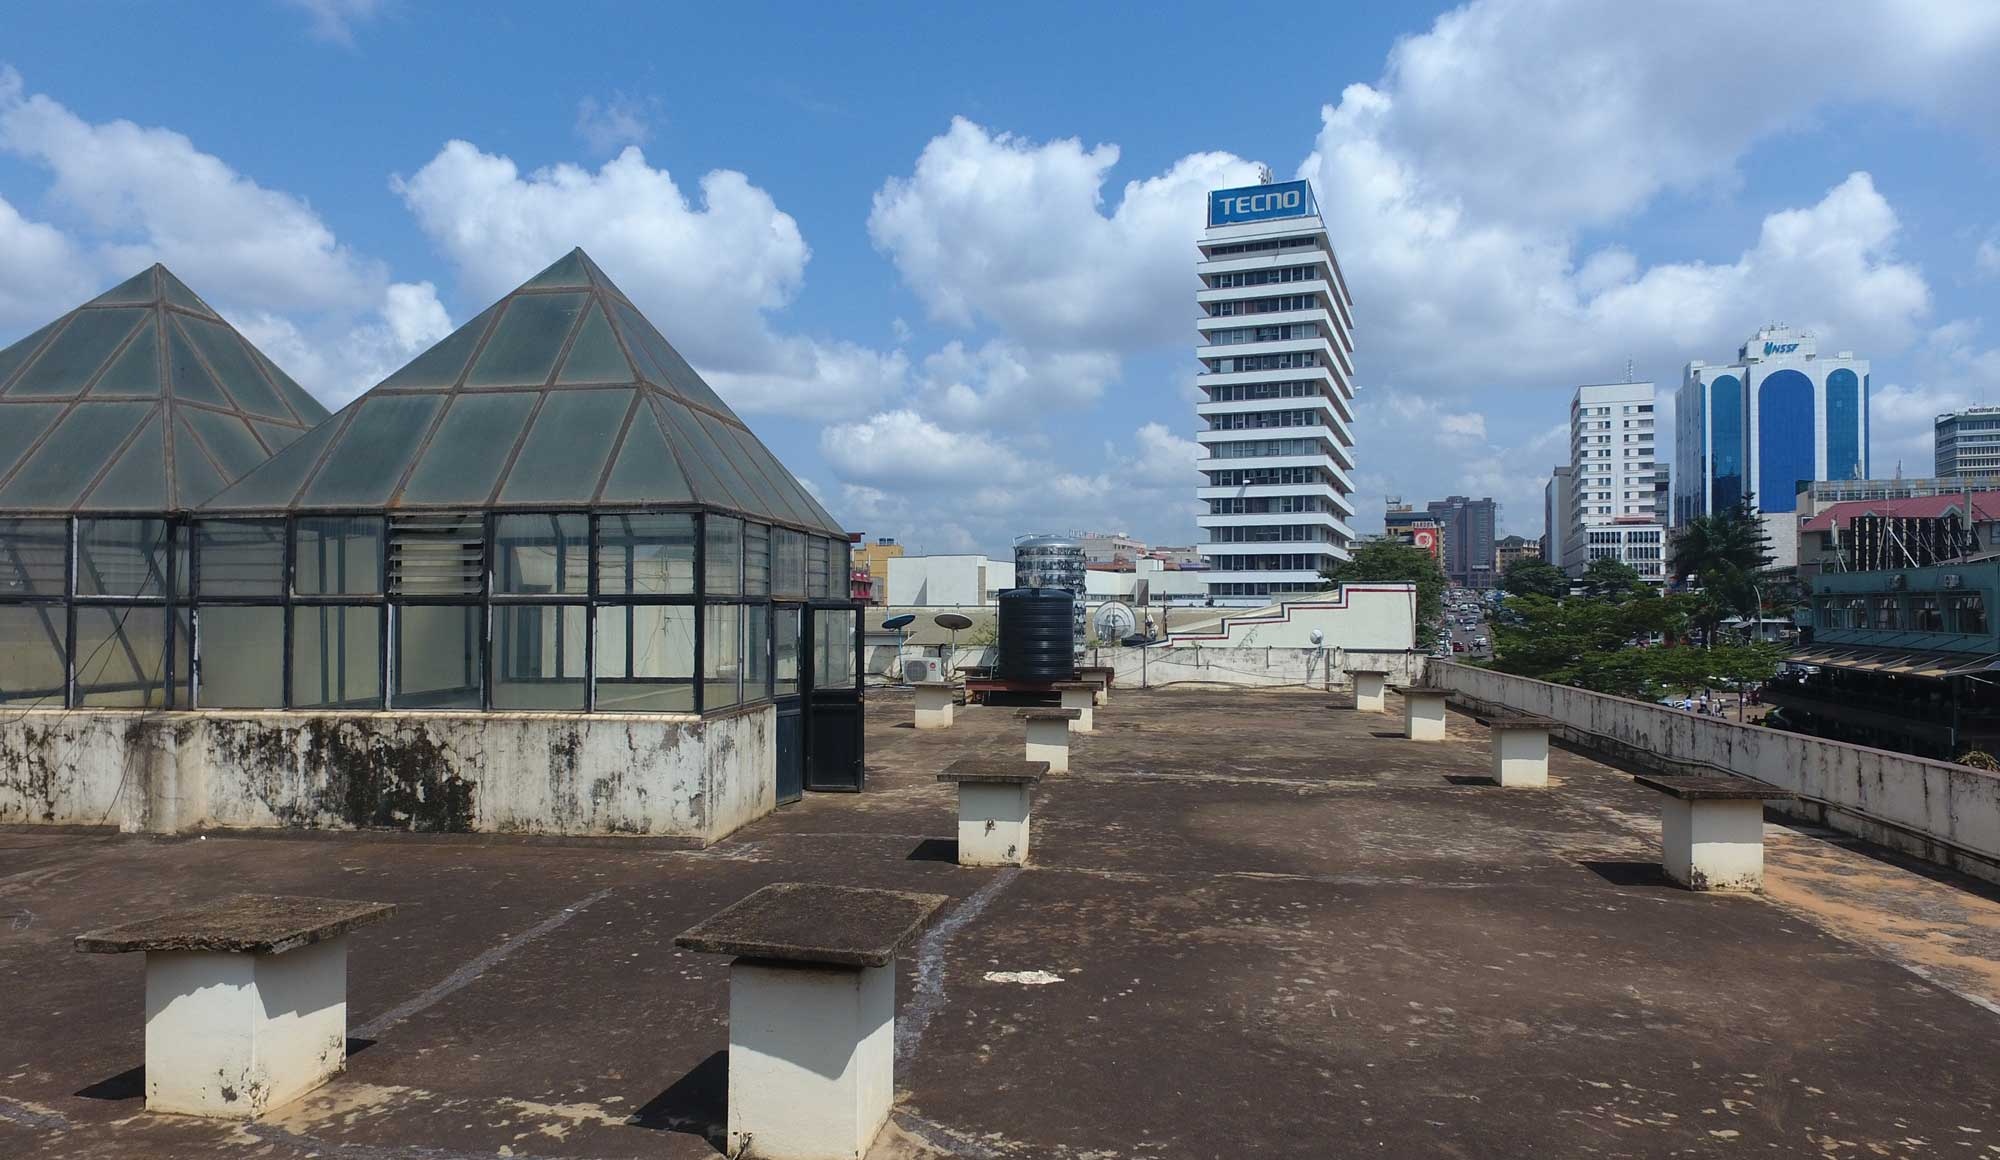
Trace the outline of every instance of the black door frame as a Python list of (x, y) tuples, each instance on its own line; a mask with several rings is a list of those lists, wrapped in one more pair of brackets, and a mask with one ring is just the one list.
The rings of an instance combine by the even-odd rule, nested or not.
[[(817, 792), (861, 792), (865, 787), (865, 717), (863, 653), (863, 605), (853, 601), (814, 601), (807, 603), (802, 630), (807, 647), (802, 650), (801, 663), (805, 721), (805, 789)], [(817, 670), (818, 617), (825, 613), (846, 613), (853, 617), (851, 669), (854, 675), (853, 684), (831, 689), (820, 688)]]

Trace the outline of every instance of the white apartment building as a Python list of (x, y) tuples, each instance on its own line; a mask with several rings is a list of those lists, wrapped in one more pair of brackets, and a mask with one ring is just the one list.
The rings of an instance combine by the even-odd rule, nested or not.
[(1656, 502), (1655, 419), (1656, 397), (1652, 382), (1580, 386), (1573, 397), (1571, 410), (1570, 525), (1562, 540), (1562, 566), (1571, 577), (1580, 576), (1592, 560), (1608, 556), (1625, 562), (1651, 583), (1665, 583), (1666, 571), (1664, 523)]
[(1352, 304), (1308, 181), (1294, 181), (1212, 191), (1206, 229), (1199, 242), (1199, 385), (1205, 397), (1198, 405), (1202, 512), (1197, 516), (1208, 594), (1217, 604), (1255, 604), (1273, 596), (1322, 589), (1322, 571), (1349, 557), (1352, 515), (1353, 423)]

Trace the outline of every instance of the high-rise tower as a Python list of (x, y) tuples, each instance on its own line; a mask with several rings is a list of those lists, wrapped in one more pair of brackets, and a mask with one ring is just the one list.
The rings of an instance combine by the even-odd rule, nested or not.
[(1200, 553), (1209, 565), (1208, 594), (1219, 603), (1242, 603), (1325, 587), (1320, 572), (1349, 557), (1353, 457), (1351, 301), (1308, 181), (1293, 181), (1212, 191), (1207, 226), (1199, 242), (1199, 385), (1205, 397), (1198, 405), (1202, 510)]

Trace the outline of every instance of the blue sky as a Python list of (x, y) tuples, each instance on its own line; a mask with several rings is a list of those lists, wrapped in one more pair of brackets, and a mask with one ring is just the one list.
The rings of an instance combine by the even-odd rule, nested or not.
[(1193, 539), (1193, 246), (1206, 187), (1245, 180), (1258, 162), (1315, 181), (1357, 305), (1359, 529), (1378, 528), (1383, 495), (1494, 494), (1505, 530), (1533, 535), (1570, 388), (1636, 370), (1670, 389), (1687, 358), (1722, 359), (1761, 322), (1789, 320), (1874, 360), (1877, 471), (1929, 472), (1929, 415), (2000, 394), (2000, 210), (1990, 195), (2000, 163), (2000, 6), (1988, 3), (1609, 6), (1578, 0), (1490, 0), (1447, 6), (897, 6), (427, 5), (390, 0), (45, 6), (11, 9), (0, 44), (0, 340), (17, 336), (154, 259), (164, 260), (330, 405), (344, 402), (573, 244), (583, 244), (850, 527), (935, 551), (1003, 548), (1014, 533), (1121, 528), (1163, 543)]

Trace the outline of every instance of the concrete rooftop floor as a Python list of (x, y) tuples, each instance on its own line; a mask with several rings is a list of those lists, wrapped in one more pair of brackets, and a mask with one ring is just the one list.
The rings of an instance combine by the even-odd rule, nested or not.
[[(672, 935), (768, 881), (827, 881), (943, 892), (955, 900), (900, 971), (898, 1109), (871, 1157), (1120, 1158), (1390, 1156), (2000, 1156), (2000, 892), (1819, 833), (1767, 824), (1769, 890), (1762, 898), (1688, 894), (1658, 876), (1657, 797), (1591, 758), (1557, 750), (1547, 791), (1485, 785), (1485, 732), (1454, 713), (1447, 743), (1403, 742), (1397, 716), (1358, 715), (1319, 693), (1120, 690), (1073, 749), (1074, 772), (1038, 789), (1031, 868), (963, 870), (951, 862), (955, 798), (932, 775), (956, 756), (1019, 753), (1020, 724), (1008, 709), (970, 709), (948, 733), (915, 733), (906, 696), (874, 695), (869, 717), (869, 793), (808, 797), (711, 848), (378, 836), (154, 838), (11, 828), (0, 840), (0, 1157), (713, 1157), (724, 1114), (726, 963), (672, 948)], [(142, 958), (72, 953), (76, 932), (243, 889), (394, 901), (402, 912), (351, 939), (349, 1072), (312, 1096), (242, 1127), (144, 1113)]]

